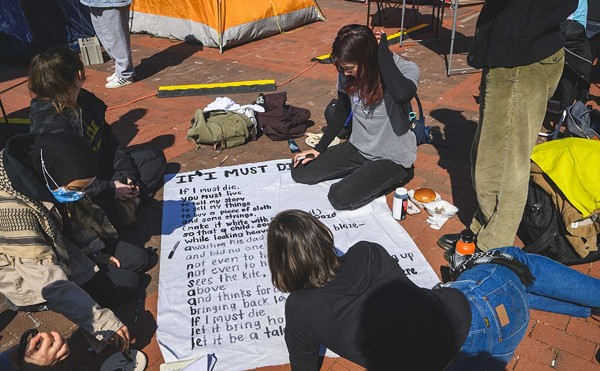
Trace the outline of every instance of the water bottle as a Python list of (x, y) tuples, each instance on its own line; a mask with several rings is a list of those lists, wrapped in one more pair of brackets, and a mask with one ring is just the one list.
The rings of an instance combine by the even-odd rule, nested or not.
[(466, 260), (469, 256), (475, 253), (476, 247), (474, 241), (475, 237), (472, 233), (466, 232), (462, 232), (460, 238), (456, 243), (454, 256), (453, 261), (453, 266), (456, 267)]
[(408, 193), (406, 189), (402, 187), (397, 188), (394, 194), (393, 202), (392, 217), (397, 220), (404, 220), (406, 219), (408, 204)]

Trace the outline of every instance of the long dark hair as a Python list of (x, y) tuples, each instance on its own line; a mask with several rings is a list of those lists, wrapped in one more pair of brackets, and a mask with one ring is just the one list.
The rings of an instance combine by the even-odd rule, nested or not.
[(276, 215), (269, 225), (267, 241), (268, 255), (268, 260), (274, 286), (284, 292), (293, 292), (298, 290), (322, 287), (334, 277), (339, 267), (339, 262), (335, 252), (331, 231), (315, 217), (301, 210), (287, 210)]
[(84, 67), (78, 54), (66, 47), (59, 46), (51, 48), (35, 56), (32, 60), (29, 73), (29, 90), (38, 98), (51, 100), (58, 112), (62, 112), (66, 108), (76, 108), (77, 104), (71, 97), (71, 91), (76, 85), (79, 73), (84, 77)]
[(332, 46), (331, 59), (339, 71), (342, 72), (341, 64), (350, 62), (357, 63), (358, 69), (356, 77), (349, 77), (347, 85), (345, 89), (349, 94), (357, 93), (364, 106), (369, 106), (382, 99), (383, 95), (383, 91), (377, 58), (377, 52), (378, 44), (375, 36), (369, 28), (363, 25), (353, 24), (341, 27)]

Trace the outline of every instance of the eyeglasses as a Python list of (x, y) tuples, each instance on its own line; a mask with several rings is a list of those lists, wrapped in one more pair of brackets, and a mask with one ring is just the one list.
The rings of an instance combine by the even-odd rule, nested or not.
[(341, 72), (352, 72), (356, 67), (357, 69), (357, 65), (348, 65), (342, 66), (344, 65), (339, 65), (338, 67), (338, 71)]

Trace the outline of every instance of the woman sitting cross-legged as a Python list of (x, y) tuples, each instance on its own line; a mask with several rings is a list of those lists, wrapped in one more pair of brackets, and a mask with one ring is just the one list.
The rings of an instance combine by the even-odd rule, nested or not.
[(62, 131), (73, 132), (85, 138), (93, 146), (99, 165), (99, 173), (88, 192), (96, 204), (102, 207), (112, 224), (118, 228), (129, 226), (135, 222), (135, 212), (140, 202), (153, 196), (162, 185), (166, 160), (162, 151), (150, 145), (145, 145), (132, 150), (122, 148), (118, 140), (105, 119), (106, 105), (93, 94), (82, 88), (86, 77), (84, 67), (77, 53), (65, 47), (55, 47), (39, 54), (32, 59), (29, 76), (29, 88), (34, 97), (31, 102), (30, 123), (31, 134), (50, 133)]
[(503, 370), (528, 329), (530, 308), (587, 318), (600, 305), (600, 281), (539, 255), (528, 254), (515, 247), (507, 247), (476, 255), (455, 269), (460, 273), (456, 281), (429, 289), (418, 287), (404, 275), (404, 271), (382, 246), (363, 240), (350, 247), (345, 255), (338, 258), (331, 231), (314, 216), (299, 210), (289, 210), (277, 214), (270, 224), (268, 234), (268, 260), (274, 286), (284, 292), (290, 292), (285, 307), (286, 328), (285, 335), (292, 370), (319, 370), (319, 345), (330, 349), (339, 355), (366, 368), (376, 370)]
[[(414, 63), (406, 60), (390, 51), (385, 34), (378, 32), (376, 36), (368, 27), (360, 25), (346, 25), (339, 30), (332, 47), (331, 57), (338, 71), (338, 99), (333, 116), (323, 136), (315, 148), (295, 154), (291, 176), (297, 183), (314, 184), (333, 179), (343, 178), (331, 186), (328, 197), (333, 207), (339, 210), (354, 210), (389, 192), (413, 178), (416, 155), (416, 139), (409, 122), (409, 104), (416, 93), (420, 68)], [(328, 149), (330, 143), (350, 119), (352, 123), (352, 132), (348, 141)], [(381, 38), (378, 45), (377, 37)]]
[(107, 341), (123, 349), (129, 347), (129, 334), (126, 326), (107, 307), (130, 299), (140, 288), (139, 273), (147, 269), (149, 256), (146, 250), (120, 240), (101, 208), (94, 204), (85, 193), (98, 173), (96, 155), (87, 141), (76, 134), (63, 132), (58, 134), (27, 135), (12, 137), (0, 155), (0, 292), (8, 299), (11, 309), (31, 311), (47, 308), (62, 314), (100, 341)]

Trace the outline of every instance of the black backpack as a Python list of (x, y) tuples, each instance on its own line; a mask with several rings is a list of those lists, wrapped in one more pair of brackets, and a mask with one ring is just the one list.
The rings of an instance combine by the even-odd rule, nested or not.
[(566, 231), (563, 221), (560, 214), (556, 209), (550, 196), (536, 184), (530, 181), (526, 205), (524, 211), (523, 217), (518, 229), (517, 234), (525, 246), (523, 250), (529, 253), (542, 255), (567, 265), (581, 264), (600, 260), (600, 251), (595, 251), (591, 252), (584, 258), (580, 257), (565, 237)]

